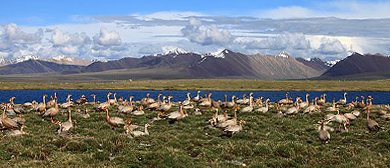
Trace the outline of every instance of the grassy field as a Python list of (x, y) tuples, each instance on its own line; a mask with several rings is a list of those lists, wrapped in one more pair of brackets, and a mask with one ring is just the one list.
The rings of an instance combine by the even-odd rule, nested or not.
[(242, 90), (249, 91), (255, 91), (259, 90), (264, 91), (341, 91), (390, 91), (390, 80), (355, 81), (313, 80), (243, 80), (221, 79), (183, 79), (179, 80), (139, 80), (129, 81), (121, 80), (123, 81), (91, 82), (18, 82), (4, 81), (0, 82), (0, 89), (5, 90), (28, 89), (106, 89), (129, 90), (133, 89), (138, 90), (227, 90), (238, 91)]
[[(317, 122), (326, 114), (320, 113), (309, 115), (301, 114), (280, 118), (275, 115), (276, 110), (265, 114), (255, 113), (239, 113), (238, 118), (246, 120), (243, 131), (230, 138), (224, 135), (223, 131), (216, 129), (203, 129), (207, 125), (207, 121), (212, 115), (210, 111), (200, 116), (189, 115), (180, 122), (171, 124), (167, 121), (156, 121), (150, 125), (150, 136), (132, 138), (124, 134), (122, 129), (112, 130), (106, 122), (104, 113), (92, 111), (90, 119), (84, 119), (77, 115), (73, 115), (76, 125), (72, 133), (66, 137), (55, 134), (57, 126), (41, 119), (36, 113), (25, 114), (28, 135), (17, 137), (1, 136), (0, 151), (0, 164), (4, 167), (64, 167), (68, 166), (81, 167), (239, 167), (244, 164), (250, 167), (353, 167), (386, 167), (390, 165), (390, 136), (389, 123), (379, 118), (374, 119), (386, 129), (376, 133), (368, 133), (364, 114), (349, 126), (349, 132), (336, 133), (332, 131), (330, 144), (322, 144), (317, 137)], [(156, 117), (156, 112), (147, 111), (146, 115), (137, 117), (118, 115), (123, 118), (131, 118), (133, 123), (141, 125), (149, 122), (149, 118)], [(56, 120), (65, 121), (67, 115), (60, 115)], [(88, 105), (76, 108), (92, 108)], [(372, 113), (373, 119), (377, 114)], [(118, 116), (114, 112), (111, 116)]]

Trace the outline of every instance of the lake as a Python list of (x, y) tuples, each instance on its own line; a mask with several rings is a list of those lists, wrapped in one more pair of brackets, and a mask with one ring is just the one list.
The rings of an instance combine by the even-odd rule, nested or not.
[[(151, 98), (155, 98), (160, 93), (167, 96), (169, 95), (173, 96), (173, 101), (181, 101), (185, 100), (187, 92), (190, 92), (192, 97), (196, 96), (196, 90), (165, 90), (161, 91), (149, 90), (57, 90), (57, 95), (60, 103), (66, 102), (65, 101), (67, 94), (71, 94), (74, 101), (80, 97), (81, 95), (85, 95), (90, 101), (94, 100), (89, 96), (95, 93), (97, 101), (101, 102), (106, 101), (107, 92), (117, 93), (117, 98), (122, 97), (127, 99), (131, 95), (135, 97), (135, 100), (139, 100), (143, 97), (149, 92)], [(18, 103), (30, 102), (34, 100), (41, 102), (43, 94), (54, 95), (55, 90), (0, 90), (0, 102), (8, 102), (8, 99), (13, 96), (17, 98), (13, 102)], [(310, 94), (310, 100), (320, 96), (322, 94), (327, 93), (327, 101), (331, 101), (334, 97), (337, 101), (342, 98), (344, 92), (340, 91), (289, 91), (290, 95), (289, 96), (294, 98), (298, 96), (305, 100), (305, 94), (308, 93)], [(356, 96), (360, 96), (362, 95), (366, 97), (370, 95), (374, 97), (373, 104), (386, 104), (390, 103), (390, 92), (348, 92), (347, 98), (348, 102), (352, 101)], [(242, 98), (243, 93), (248, 95), (251, 92), (243, 91), (202, 91), (201, 95), (212, 93), (212, 100), (224, 100), (224, 94), (228, 94), (228, 99), (230, 100), (232, 95), (236, 95), (238, 98)], [(254, 91), (254, 97), (263, 96), (265, 99), (268, 98), (273, 102), (277, 101), (281, 99), (285, 98), (285, 91)]]

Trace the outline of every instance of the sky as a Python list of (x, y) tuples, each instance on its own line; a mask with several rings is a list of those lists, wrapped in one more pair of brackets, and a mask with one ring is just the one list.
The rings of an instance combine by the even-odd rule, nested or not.
[(272, 55), (284, 51), (295, 57), (311, 58), (316, 57), (328, 60), (344, 58), (353, 52), (366, 53), (379, 53), (385, 55), (390, 54), (390, 1), (335, 0), (331, 1), (305, 0), (256, 1), (244, 0), (207, 0), (187, 1), (171, 0), (163, 1), (155, 0), (133, 1), (105, 0), (90, 0), (78, 1), (74, 0), (60, 1), (39, 0), (33, 1), (24, 0), (5, 1), (1, 2), (0, 19), (0, 58), (17, 58), (26, 55), (36, 55), (44, 58), (63, 55), (86, 59), (109, 60), (125, 57), (138, 57), (166, 52), (179, 48), (188, 52), (205, 53), (214, 52), (225, 48), (247, 54), (257, 54)]

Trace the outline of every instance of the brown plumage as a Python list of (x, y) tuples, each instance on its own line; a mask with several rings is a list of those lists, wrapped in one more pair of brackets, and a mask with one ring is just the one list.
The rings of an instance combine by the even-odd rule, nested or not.
[(111, 126), (113, 127), (111, 128), (122, 126), (120, 125), (125, 125), (125, 123), (123, 119), (118, 117), (111, 117), (110, 118), (108, 109), (105, 109), (106, 113), (106, 122)]
[(374, 120), (369, 118), (370, 110), (369, 108), (367, 111), (367, 127), (370, 132), (375, 132), (380, 130), (381, 128), (378, 123)]

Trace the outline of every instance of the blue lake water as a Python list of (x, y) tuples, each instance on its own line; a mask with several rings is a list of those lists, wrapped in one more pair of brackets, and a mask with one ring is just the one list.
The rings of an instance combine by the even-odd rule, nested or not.
[[(151, 98), (155, 98), (160, 93), (167, 96), (169, 95), (173, 96), (173, 101), (181, 101), (185, 100), (187, 92), (190, 92), (192, 97), (196, 96), (196, 90), (166, 90), (162, 91), (144, 90), (57, 90), (57, 95), (60, 103), (66, 102), (65, 101), (67, 94), (71, 94), (74, 101), (82, 95), (85, 95), (90, 101), (94, 100), (89, 96), (95, 93), (97, 101), (101, 102), (106, 101), (107, 92), (117, 93), (117, 98), (122, 97), (127, 99), (131, 95), (135, 97), (135, 100), (139, 100), (143, 97), (149, 92)], [(0, 102), (8, 102), (8, 99), (13, 96), (16, 97), (15, 103), (19, 103), (30, 102), (34, 100), (41, 102), (43, 94), (54, 95), (55, 90), (0, 90)], [(322, 94), (327, 94), (327, 101), (331, 101), (334, 97), (337, 101), (342, 98), (344, 92), (338, 91), (325, 91), (327, 92), (319, 91), (289, 91), (290, 95), (289, 96), (294, 98), (298, 96), (305, 100), (305, 94), (308, 93), (310, 94), (309, 100), (314, 99), (314, 97), (318, 97)], [(386, 104), (390, 103), (390, 92), (348, 92), (347, 98), (348, 102), (352, 101), (356, 96), (360, 96), (362, 95), (366, 97), (370, 95), (374, 97), (373, 104)], [(212, 100), (224, 100), (224, 94), (228, 94), (228, 99), (230, 100), (232, 95), (236, 95), (241, 99), (243, 94), (248, 94), (251, 92), (243, 91), (202, 91), (201, 95), (212, 93)], [(273, 102), (277, 101), (285, 97), (285, 91), (254, 91), (254, 97), (264, 96), (264, 98), (269, 98)]]

